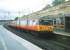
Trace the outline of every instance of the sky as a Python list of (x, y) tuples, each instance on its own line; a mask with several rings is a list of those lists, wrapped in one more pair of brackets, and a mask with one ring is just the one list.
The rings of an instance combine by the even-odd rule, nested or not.
[[(0, 19), (5, 19), (3, 18), (7, 19), (5, 18), (10, 19), (16, 18), (15, 17), (16, 15), (22, 15), (23, 14), (24, 15), (34, 12), (38, 11), (45, 7), (47, 4), (51, 4), (53, 0), (0, 0)], [(14, 16), (12, 17), (7, 17), (9, 16)], [(21, 14), (19, 14), (19, 13), (20, 13)]]

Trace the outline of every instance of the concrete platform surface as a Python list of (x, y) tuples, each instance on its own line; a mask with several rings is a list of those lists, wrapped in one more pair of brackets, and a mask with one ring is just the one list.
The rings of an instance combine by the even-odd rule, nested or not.
[(0, 50), (42, 50), (42, 49), (35, 45), (29, 42), (24, 39), (23, 39), (9, 31), (2, 26), (0, 24)]

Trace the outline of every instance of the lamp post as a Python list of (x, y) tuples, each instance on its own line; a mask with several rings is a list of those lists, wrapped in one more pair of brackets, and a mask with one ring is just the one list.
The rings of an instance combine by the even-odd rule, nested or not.
[[(19, 26), (20, 28), (20, 18), (18, 18)], [(20, 10), (18, 13), (20, 17)]]
[(8, 12), (8, 17), (10, 20), (10, 12)]

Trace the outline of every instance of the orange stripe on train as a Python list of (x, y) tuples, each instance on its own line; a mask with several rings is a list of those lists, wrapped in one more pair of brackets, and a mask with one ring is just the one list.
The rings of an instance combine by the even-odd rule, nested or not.
[(34, 26), (17, 26), (17, 29), (23, 29), (36, 31), (53, 31), (53, 28), (50, 27), (45, 25), (36, 25)]

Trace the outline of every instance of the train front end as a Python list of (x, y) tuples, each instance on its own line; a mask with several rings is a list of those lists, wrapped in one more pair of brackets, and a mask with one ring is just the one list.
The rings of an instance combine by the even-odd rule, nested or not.
[(53, 20), (49, 19), (45, 20), (46, 19), (41, 19), (39, 22), (39, 26), (38, 31), (45, 32), (53, 32), (54, 29), (53, 24)]

